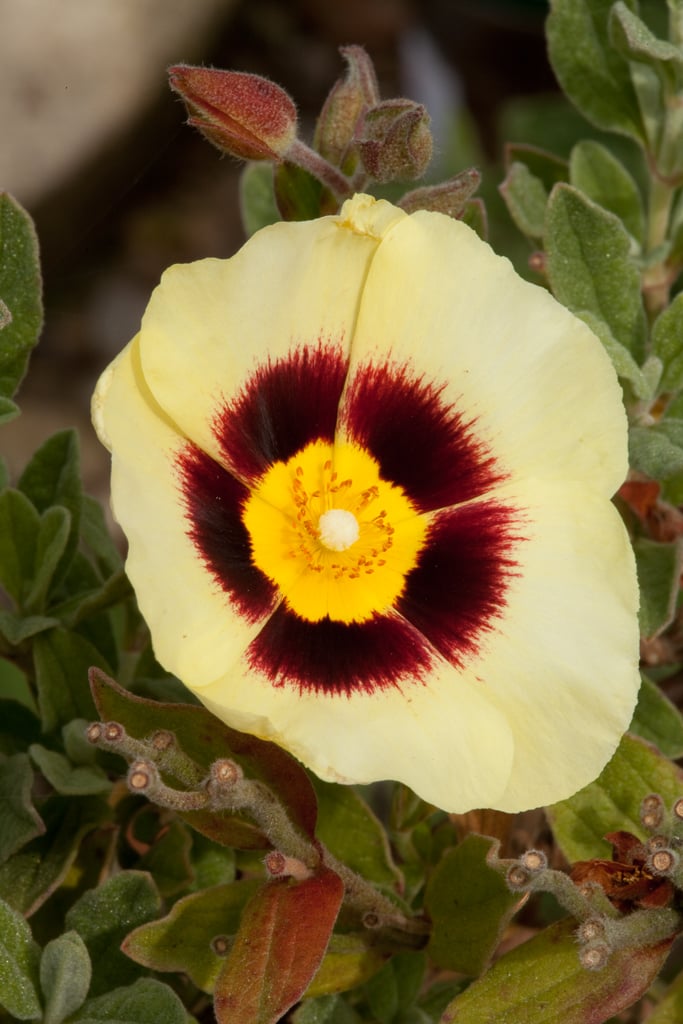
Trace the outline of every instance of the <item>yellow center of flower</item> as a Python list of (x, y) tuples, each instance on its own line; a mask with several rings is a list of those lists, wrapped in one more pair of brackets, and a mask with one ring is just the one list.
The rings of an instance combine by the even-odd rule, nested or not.
[(406, 575), (415, 565), (426, 538), (428, 524), (411, 503), (403, 489), (380, 478), (378, 463), (364, 449), (351, 443), (335, 444), (319, 440), (311, 443), (286, 462), (276, 462), (262, 477), (245, 504), (242, 517), (250, 536), (253, 562), (281, 591), (288, 607), (302, 618), (315, 622), (327, 617), (342, 622), (362, 622), (390, 608), (403, 592)]

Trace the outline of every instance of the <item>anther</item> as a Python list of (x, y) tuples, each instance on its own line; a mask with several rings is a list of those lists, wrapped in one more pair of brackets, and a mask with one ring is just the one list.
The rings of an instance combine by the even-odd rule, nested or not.
[(683, 820), (683, 797), (674, 804), (673, 808), (673, 812), (676, 817)]
[(529, 871), (536, 872), (543, 870), (547, 867), (547, 857), (542, 851), (534, 850), (529, 850), (520, 857), (520, 864)]
[(670, 873), (677, 863), (677, 858), (673, 851), (666, 849), (659, 849), (649, 857), (647, 863), (651, 870), (658, 874), (666, 874)]
[(605, 932), (604, 922), (599, 918), (589, 918), (581, 924), (577, 930), (577, 937), (580, 942), (584, 944), (594, 943), (595, 939), (604, 938)]
[(103, 737), (106, 742), (113, 744), (121, 742), (125, 738), (126, 734), (124, 727), (116, 722), (109, 722), (104, 725), (103, 732)]
[(531, 878), (530, 872), (522, 866), (518, 864), (511, 867), (507, 873), (506, 879), (509, 886), (512, 890), (522, 890), (527, 888)]
[(93, 744), (98, 743), (102, 736), (102, 728), (101, 724), (97, 722), (93, 722), (88, 727), (85, 734), (88, 741)]

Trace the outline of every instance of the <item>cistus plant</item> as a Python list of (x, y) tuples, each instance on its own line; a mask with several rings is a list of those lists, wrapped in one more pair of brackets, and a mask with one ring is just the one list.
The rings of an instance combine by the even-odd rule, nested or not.
[[(126, 537), (125, 560), (108, 533), (103, 509), (82, 491), (75, 433), (61, 431), (39, 449), (15, 481), (2, 471), (0, 506), (0, 1021), (267, 1024), (585, 1024), (683, 1021), (683, 986), (676, 940), (683, 926), (683, 716), (672, 700), (681, 662), (680, 588), (683, 487), (683, 132), (683, 3), (667, 0), (668, 33), (642, 19), (635, 1), (553, 0), (547, 23), (548, 53), (563, 91), (586, 120), (567, 154), (520, 142), (507, 144), (500, 195), (527, 244), (528, 264), (512, 263), (489, 247), (480, 169), (467, 166), (443, 183), (429, 177), (432, 142), (428, 111), (408, 98), (381, 98), (371, 60), (358, 45), (342, 49), (346, 68), (324, 103), (311, 142), (302, 139), (294, 100), (275, 83), (248, 73), (175, 65), (168, 74), (195, 127), (225, 154), (245, 161), (240, 200), (247, 242), (232, 258), (170, 267), (153, 293), (137, 333), (100, 377), (93, 399), (93, 425), (112, 457), (112, 510)], [(9, 195), (0, 196), (0, 416), (17, 416), (16, 394), (42, 323), (38, 245), (29, 217)]]

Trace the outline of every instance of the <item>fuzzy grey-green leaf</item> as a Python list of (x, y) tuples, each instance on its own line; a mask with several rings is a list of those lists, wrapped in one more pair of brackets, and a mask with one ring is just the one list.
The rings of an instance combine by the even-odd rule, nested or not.
[(45, 1001), (45, 1010), (42, 1024), (60, 1024), (83, 1004), (89, 989), (92, 971), (89, 954), (80, 936), (74, 931), (69, 931), (48, 943), (43, 951), (40, 963), (40, 982)]
[(21, 915), (0, 899), (0, 1005), (16, 1020), (37, 1020), (43, 1015), (39, 995), (39, 965), (40, 951), (31, 934), (30, 927)]
[[(31, 350), (37, 342), (42, 323), (42, 291), (37, 240), (31, 219), (23, 208), (6, 192), (0, 192), (0, 299), (2, 303), (2, 326), (0, 330), (0, 398), (12, 399), (24, 375)], [(5, 413), (11, 411), (5, 405)]]
[(639, 613), (640, 628), (644, 637), (650, 639), (658, 635), (673, 620), (679, 591), (681, 572), (683, 568), (683, 543), (661, 543), (645, 538), (637, 538), (634, 542), (634, 548), (641, 599)]
[(506, 204), (509, 213), (519, 230), (533, 240), (541, 240), (544, 230), (544, 217), (548, 194), (542, 181), (532, 173), (524, 163), (513, 162), (499, 190)]
[(554, 295), (574, 312), (588, 311), (606, 323), (615, 339), (628, 350), (638, 363), (644, 359), (647, 328), (641, 293), (640, 273), (631, 256), (631, 244), (629, 235), (618, 217), (599, 206), (572, 186), (559, 184), (552, 190), (546, 209), (544, 240), (547, 254), (547, 273)]
[(644, 212), (641, 194), (631, 174), (615, 156), (603, 145), (593, 140), (582, 140), (573, 147), (570, 157), (570, 183), (600, 206), (616, 215), (622, 222), (629, 233), (638, 241), (642, 241), (644, 236)]
[[(628, 62), (615, 50), (610, 41), (608, 22), (613, 0), (551, 0), (551, 11), (546, 23), (546, 31), (550, 62), (565, 93), (587, 119), (600, 128), (615, 131), (639, 140), (644, 138), (638, 102), (631, 80)], [(634, 0), (630, 0), (629, 7), (635, 8)]]

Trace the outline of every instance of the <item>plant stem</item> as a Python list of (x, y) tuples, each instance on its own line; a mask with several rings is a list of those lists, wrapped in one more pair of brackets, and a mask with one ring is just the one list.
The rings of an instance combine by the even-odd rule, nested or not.
[(326, 160), (322, 156), (299, 139), (295, 139), (285, 154), (285, 159), (308, 172), (333, 192), (338, 199), (342, 200), (348, 198), (354, 191), (352, 183), (335, 167)]
[[(649, 200), (647, 242), (647, 255), (654, 253), (667, 240), (674, 190), (670, 185), (664, 182), (653, 173), (651, 177)], [(642, 274), (642, 290), (647, 311), (653, 320), (668, 303), (672, 276), (665, 257), (648, 267)]]

